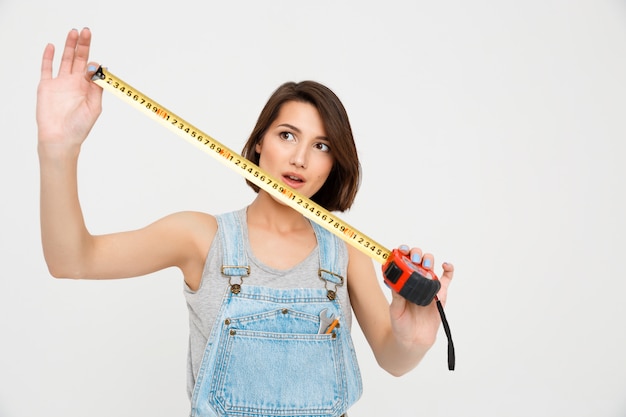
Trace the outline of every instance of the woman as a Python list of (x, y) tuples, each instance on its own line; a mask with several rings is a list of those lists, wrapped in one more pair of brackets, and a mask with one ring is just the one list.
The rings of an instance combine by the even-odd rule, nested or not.
[[(38, 146), (41, 175), (41, 225), (44, 254), (50, 273), (55, 277), (82, 279), (108, 279), (140, 276), (174, 266), (182, 271), (190, 317), (189, 392), (193, 417), (236, 415), (254, 416), (291, 415), (342, 416), (361, 394), (361, 380), (350, 336), (352, 309), (381, 368), (399, 377), (416, 366), (434, 342), (441, 319), (434, 303), (422, 308), (393, 293), (389, 304), (381, 289), (371, 259), (251, 184), (258, 196), (245, 208), (216, 216), (197, 212), (177, 212), (138, 230), (96, 236), (90, 234), (85, 225), (77, 193), (77, 164), (80, 148), (101, 112), (102, 89), (89, 80), (98, 67), (88, 61), (91, 37), (89, 28), (68, 33), (57, 77), (52, 77), (53, 45), (45, 46), (37, 104)], [(264, 108), (244, 150), (244, 156), (258, 164), (263, 170), (329, 210), (344, 211), (352, 205), (359, 182), (359, 164), (347, 115), (339, 99), (324, 85), (310, 81), (286, 84), (277, 89)], [(432, 271), (435, 258), (422, 250), (402, 245), (399, 249), (415, 263)], [(453, 265), (444, 262), (438, 298), (444, 303), (453, 273)]]

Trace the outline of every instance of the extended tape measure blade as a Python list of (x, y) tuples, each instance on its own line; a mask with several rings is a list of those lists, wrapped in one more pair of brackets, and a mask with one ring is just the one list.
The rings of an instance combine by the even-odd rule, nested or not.
[(391, 253), (388, 249), (351, 226), (332, 213), (278, 180), (274, 179), (255, 164), (221, 143), (149, 97), (112, 74), (108, 69), (101, 66), (92, 77), (93, 82), (139, 110), (143, 113), (220, 161), (271, 195), (278, 198), (286, 204), (321, 226), (380, 263), (385, 264)]

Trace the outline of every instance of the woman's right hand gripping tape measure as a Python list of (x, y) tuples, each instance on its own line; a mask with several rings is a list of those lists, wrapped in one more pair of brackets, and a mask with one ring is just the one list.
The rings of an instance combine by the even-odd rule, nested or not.
[(455, 352), (450, 330), (441, 301), (437, 298), (437, 294), (441, 287), (441, 283), (433, 272), (425, 269), (411, 262), (409, 258), (401, 253), (398, 249), (394, 249), (391, 253), (387, 261), (382, 268), (384, 280), (385, 284), (393, 290), (409, 301), (420, 306), (428, 306), (436, 298), (436, 303), (448, 341), (448, 366), (449, 370), (454, 370), (455, 366)]

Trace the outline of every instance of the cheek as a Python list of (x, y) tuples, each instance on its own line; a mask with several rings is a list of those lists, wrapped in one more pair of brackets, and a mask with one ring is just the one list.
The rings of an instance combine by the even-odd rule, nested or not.
[(267, 166), (269, 163), (271, 166), (274, 152), (271, 148), (269, 148), (265, 145), (262, 139), (260, 142), (255, 145), (255, 151), (258, 155), (258, 165), (261, 166), (261, 164)]
[(334, 165), (334, 162), (332, 158), (324, 158), (324, 160), (320, 162), (320, 168), (319, 177), (320, 179), (324, 179), (324, 181), (329, 177), (331, 172)]

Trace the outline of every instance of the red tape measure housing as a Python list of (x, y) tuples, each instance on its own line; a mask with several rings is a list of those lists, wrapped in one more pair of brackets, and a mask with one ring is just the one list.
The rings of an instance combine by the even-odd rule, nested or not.
[(433, 272), (425, 269), (411, 262), (409, 258), (405, 256), (394, 248), (389, 259), (382, 267), (385, 284), (408, 300), (418, 305), (425, 306), (430, 304), (441, 287), (437, 277)]

